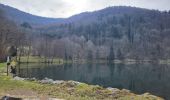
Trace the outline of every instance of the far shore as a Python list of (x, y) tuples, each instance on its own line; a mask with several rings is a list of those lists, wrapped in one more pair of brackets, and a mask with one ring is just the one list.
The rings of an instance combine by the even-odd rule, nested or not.
[(45, 61), (45, 58), (41, 57), (34, 56), (30, 56), (28, 60), (27, 57), (21, 57), (21, 59), (19, 63), (42, 63), (57, 64), (72, 63), (108, 63), (112, 64), (110, 63), (117, 64), (137, 64), (148, 63), (163, 64), (170, 64), (170, 59), (156, 59), (158, 60), (154, 59), (156, 60), (145, 59), (141, 60), (141, 59), (136, 60), (138, 59), (126, 59), (118, 60), (120, 59), (115, 59), (111, 61), (109, 61), (105, 59), (90, 59), (92, 60), (81, 59), (67, 60), (60, 58), (46, 59)]

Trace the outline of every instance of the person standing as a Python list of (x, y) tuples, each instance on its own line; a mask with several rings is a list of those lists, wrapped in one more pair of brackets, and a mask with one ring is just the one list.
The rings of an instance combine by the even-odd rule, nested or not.
[(14, 78), (16, 75), (16, 62), (13, 60), (11, 63), (11, 73)]
[(11, 73), (13, 77), (13, 79), (16, 75), (16, 68), (12, 66), (11, 67)]

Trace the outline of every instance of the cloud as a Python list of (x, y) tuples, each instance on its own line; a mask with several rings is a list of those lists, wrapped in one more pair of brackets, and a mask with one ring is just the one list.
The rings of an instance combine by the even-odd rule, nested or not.
[(169, 10), (170, 8), (169, 3), (170, 5), (170, 1), (168, 0), (149, 0), (151, 1), (145, 0), (1, 0), (0, 3), (8, 5), (16, 8), (23, 11), (36, 15), (48, 17), (58, 17), (56, 18), (63, 17), (68, 17), (75, 14), (87, 11), (92, 11), (97, 10), (110, 6), (117, 6), (122, 5), (139, 7), (153, 9), (165, 10)]

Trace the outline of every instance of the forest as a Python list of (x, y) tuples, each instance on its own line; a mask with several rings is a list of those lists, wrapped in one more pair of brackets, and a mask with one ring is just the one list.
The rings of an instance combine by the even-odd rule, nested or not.
[[(43, 57), (46, 61), (49, 59), (60, 58), (66, 60), (101, 60), (112, 61), (115, 59), (122, 60), (126, 59), (145, 60), (149, 60), (170, 59), (170, 46), (169, 42), (170, 34), (170, 11), (165, 11), (151, 10), (140, 8), (121, 6), (115, 7), (109, 7), (98, 11), (90, 12), (86, 12), (76, 15), (72, 16), (68, 18), (58, 19), (42, 18), (43, 20), (34, 19), (33, 16), (15, 9), (8, 7), (0, 7), (0, 60), (2, 61), (6, 59), (5, 57), (9, 55), (8, 50), (12, 48), (17, 50), (17, 57), (19, 58), (26, 55), (29, 60), (29, 56), (34, 56)], [(20, 13), (21, 16), (15, 16), (15, 13)], [(27, 20), (19, 20), (26, 17), (23, 16), (27, 16)], [(6, 11), (12, 11), (11, 15)], [(43, 23), (45, 20), (46, 24)], [(30, 21), (28, 20), (30, 17)]]

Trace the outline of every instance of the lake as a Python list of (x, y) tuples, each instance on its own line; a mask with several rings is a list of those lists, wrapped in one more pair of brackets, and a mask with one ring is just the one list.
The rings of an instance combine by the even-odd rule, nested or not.
[(56, 65), (50, 64), (52, 65), (42, 64), (21, 64), (17, 71), (20, 77), (24, 77), (25, 78), (27, 77), (32, 78), (34, 77), (38, 79), (43, 79), (46, 77), (50, 78), (54, 80), (71, 80), (88, 83), (89, 84), (100, 85), (104, 87), (112, 87), (121, 89), (123, 88), (131, 90), (132, 92), (141, 94), (147, 92), (151, 93), (155, 95), (160, 96), (166, 99), (170, 99), (170, 65), (150, 64), (108, 64), (94, 63), (78, 64), (74, 63), (72, 64)]

